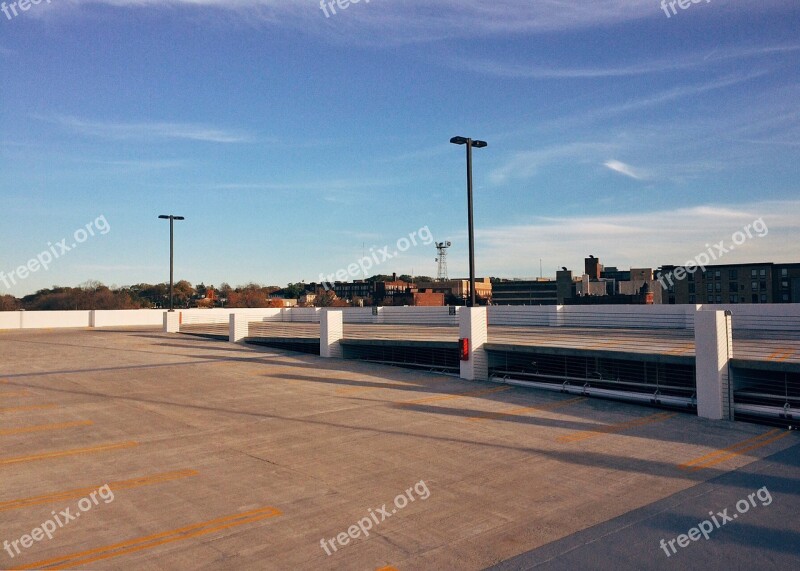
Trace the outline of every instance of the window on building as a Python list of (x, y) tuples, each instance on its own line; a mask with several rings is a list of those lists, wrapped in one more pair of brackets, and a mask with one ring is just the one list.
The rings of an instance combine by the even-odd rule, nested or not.
[(756, 269), (752, 269), (751, 272), (751, 276), (752, 278), (756, 278), (758, 275), (757, 271)]
[(785, 302), (789, 302), (789, 294), (787, 293), (783, 293), (782, 296), (782, 301)]
[(719, 280), (720, 278), (721, 280), (721, 272), (720, 270), (716, 270), (715, 273), (715, 279)]
[(717, 292), (721, 292), (722, 290), (722, 285), (720, 282), (716, 282), (715, 287), (715, 291)]
[(766, 270), (767, 269), (761, 269), (759, 273), (761, 278), (766, 278), (767, 273)]
[(729, 291), (732, 292), (738, 292), (738, 284), (735, 282), (729, 282)]
[(736, 269), (730, 269), (729, 272), (729, 279), (732, 280), (737, 280), (738, 278), (738, 270)]
[(689, 295), (689, 303), (691, 304), (695, 304), (696, 302), (696, 296), (694, 295)]
[(752, 299), (752, 303), (757, 304), (758, 302), (758, 294), (753, 293), (751, 299)]
[(760, 290), (762, 291), (766, 291), (767, 288), (766, 281), (761, 281), (760, 284)]
[(716, 303), (721, 303), (722, 301), (722, 296), (720, 295), (716, 295), (715, 298)]
[(752, 283), (751, 281), (751, 288), (753, 291), (757, 291), (758, 289), (758, 283), (757, 281), (753, 281)]
[(709, 282), (707, 285), (707, 292), (713, 292), (714, 285), (713, 284), (713, 283)]
[(781, 277), (785, 277), (784, 278), (788, 277), (788, 269), (786, 268), (782, 268), (781, 271)]
[(761, 294), (761, 303), (766, 303), (767, 301), (767, 294)]
[(696, 284), (694, 283), (689, 283), (688, 286), (688, 290), (690, 294), (692, 294), (696, 293)]
[(738, 294), (731, 294), (730, 297), (730, 303), (735, 304), (737, 304), (739, 299)]
[(787, 280), (782, 280), (781, 283), (781, 287), (784, 289), (788, 289), (789, 285), (789, 281)]

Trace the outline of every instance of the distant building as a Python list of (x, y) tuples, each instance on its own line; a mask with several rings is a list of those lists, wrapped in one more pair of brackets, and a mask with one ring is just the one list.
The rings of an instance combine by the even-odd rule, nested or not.
[(672, 304), (683, 304), (800, 303), (800, 264), (776, 264), (768, 263), (713, 265), (690, 273), (685, 266), (663, 266), (655, 273), (663, 296), (663, 303)]
[(398, 306), (445, 306), (445, 295), (442, 293), (438, 293), (426, 291), (410, 291), (405, 293), (396, 293), (393, 297), (393, 305)]
[(558, 305), (558, 287), (557, 282), (550, 279), (537, 279), (535, 280), (496, 280), (492, 285), (492, 305)]
[[(468, 279), (457, 279), (438, 282), (419, 282), (414, 285), (420, 290), (426, 290), (447, 295), (451, 295), (463, 300), (469, 299), (470, 283)], [(486, 300), (491, 300), (493, 296), (493, 286), (490, 278), (476, 278), (475, 283), (475, 292), (477, 296)]]

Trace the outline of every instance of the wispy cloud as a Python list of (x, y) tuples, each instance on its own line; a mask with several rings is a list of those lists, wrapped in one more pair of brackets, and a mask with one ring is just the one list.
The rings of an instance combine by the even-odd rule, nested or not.
[(673, 55), (665, 59), (658, 59), (622, 65), (611, 65), (604, 67), (548, 67), (537, 64), (511, 63), (485, 59), (466, 59), (461, 55), (449, 62), (450, 66), (464, 70), (507, 78), (552, 79), (586, 79), (613, 78), (646, 75), (708, 68), (727, 61), (770, 56), (778, 54), (791, 54), (800, 50), (800, 45), (796, 44), (743, 48), (733, 48), (717, 49), (708, 56), (697, 53)]
[(51, 117), (33, 116), (37, 119), (54, 123), (75, 132), (85, 135), (103, 138), (121, 140), (133, 139), (142, 140), (174, 139), (227, 144), (251, 142), (255, 140), (253, 136), (244, 132), (220, 129), (200, 124), (164, 122), (145, 122), (141, 123), (123, 122), (105, 122), (93, 121), (71, 116), (57, 116)]
[[(732, 206), (712, 204), (682, 209), (592, 216), (536, 218), (528, 224), (480, 229), (476, 231), (479, 247), (477, 255), (482, 267), (481, 273), (513, 276), (538, 274), (538, 259), (543, 257), (545, 267), (553, 274), (556, 267), (564, 266), (581, 271), (583, 258), (591, 253), (597, 255), (607, 264), (622, 267), (657, 267), (664, 264), (683, 264), (708, 247), (705, 245), (725, 240), (729, 243), (732, 234), (761, 217), (770, 230), (767, 236), (750, 240), (726, 256), (725, 263), (742, 263), (762, 261), (787, 262), (796, 260), (796, 244), (800, 238), (800, 200), (756, 202)], [(520, 267), (520, 260), (536, 260), (535, 268)]]
[(491, 183), (500, 184), (516, 179), (527, 179), (533, 177), (543, 167), (549, 164), (563, 162), (596, 163), (601, 155), (613, 149), (612, 145), (605, 143), (583, 142), (575, 142), (548, 147), (543, 149), (516, 153), (501, 166), (491, 171), (489, 176)]
[(633, 167), (632, 166), (617, 160), (610, 160), (603, 163), (608, 169), (628, 177), (638, 180), (643, 180), (648, 177), (642, 171)]

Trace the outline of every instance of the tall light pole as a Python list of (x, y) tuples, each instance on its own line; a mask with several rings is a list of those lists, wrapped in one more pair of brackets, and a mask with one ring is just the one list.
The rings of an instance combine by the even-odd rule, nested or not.
[(184, 216), (166, 215), (160, 215), (158, 219), (168, 219), (170, 222), (170, 304), (169, 311), (174, 312), (173, 296), (174, 278), (174, 220), (185, 220)]
[(450, 142), (459, 145), (466, 145), (467, 177), (468, 217), (469, 242), (470, 304), (471, 308), (476, 306), (475, 275), (474, 246), (473, 200), (472, 163), (472, 148), (484, 148), (488, 146), (488, 142), (458, 136), (451, 138)]

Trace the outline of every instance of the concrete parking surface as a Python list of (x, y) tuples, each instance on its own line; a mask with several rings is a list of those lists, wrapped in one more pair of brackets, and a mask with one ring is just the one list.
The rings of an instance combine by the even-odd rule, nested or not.
[[(497, 564), (527, 569), (581, 547), (569, 563), (589, 568), (646, 568), (649, 561), (692, 567), (691, 554), (714, 553), (695, 561), (735, 562), (762, 555), (767, 566), (795, 557), (800, 536), (796, 434), (759, 425), (707, 421), (688, 414), (499, 385), (350, 361), (338, 361), (137, 328), (121, 330), (26, 331), (0, 334), (0, 494), (0, 568), (163, 569), (483, 569)], [(656, 540), (682, 535), (709, 511), (720, 511), (764, 486), (770, 487), (773, 501), (667, 558)], [(685, 513), (653, 529), (653, 507), (685, 505)]]

